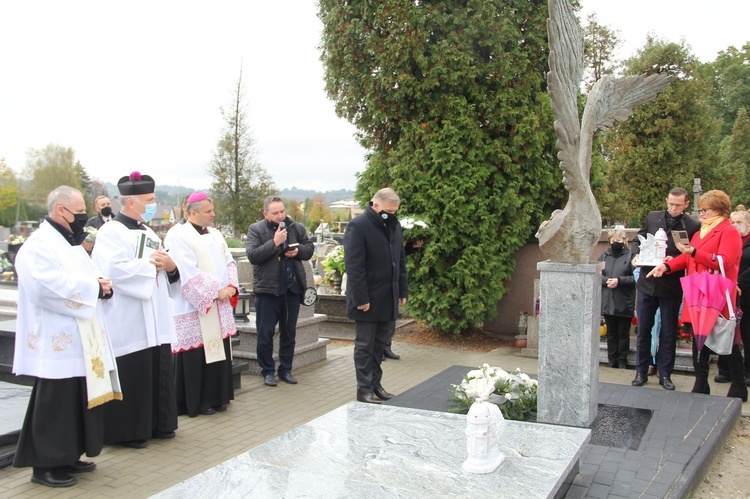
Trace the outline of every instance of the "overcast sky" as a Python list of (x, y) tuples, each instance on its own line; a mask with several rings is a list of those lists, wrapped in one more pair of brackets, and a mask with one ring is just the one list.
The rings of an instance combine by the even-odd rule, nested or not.
[[(153, 175), (158, 183), (208, 188), (211, 182), (206, 170), (223, 125), (219, 109), (231, 101), (231, 92), (243, 62), (247, 112), (258, 147), (260, 161), (280, 188), (293, 187), (326, 190), (355, 187), (357, 172), (364, 169), (364, 152), (354, 138), (355, 128), (335, 115), (333, 104), (325, 95), (318, 47), (321, 27), (314, 0), (215, 0), (210, 2), (156, 1), (0, 0), (0, 156), (17, 172), (24, 167), (28, 148), (40, 149), (51, 143), (74, 148), (77, 157), (92, 177), (112, 182), (134, 170)], [(649, 30), (670, 41), (686, 40), (700, 60), (709, 61), (730, 45), (739, 47), (749, 39), (750, 2), (745, 0), (582, 0), (585, 12), (596, 10), (600, 21), (619, 31), (624, 43), (620, 56), (627, 57), (643, 45)]]

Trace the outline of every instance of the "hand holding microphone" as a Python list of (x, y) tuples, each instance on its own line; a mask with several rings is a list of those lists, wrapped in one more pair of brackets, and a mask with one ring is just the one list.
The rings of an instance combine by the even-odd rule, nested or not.
[(286, 225), (284, 221), (280, 222), (277, 230), (274, 236), (274, 245), (279, 246), (286, 242), (287, 235)]

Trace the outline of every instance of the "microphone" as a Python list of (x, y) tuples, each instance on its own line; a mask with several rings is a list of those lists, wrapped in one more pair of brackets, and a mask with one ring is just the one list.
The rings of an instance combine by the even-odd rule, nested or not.
[[(286, 225), (284, 221), (283, 221), (279, 223), (279, 230), (282, 230), (286, 228)], [(286, 240), (285, 240), (282, 245), (283, 249), (287, 249), (287, 244)]]

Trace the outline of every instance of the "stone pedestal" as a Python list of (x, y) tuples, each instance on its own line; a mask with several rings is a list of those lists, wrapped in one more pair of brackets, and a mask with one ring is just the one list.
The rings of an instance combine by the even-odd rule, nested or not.
[[(295, 369), (326, 359), (326, 347), (331, 340), (319, 337), (320, 324), (326, 321), (326, 315), (316, 314), (310, 317), (303, 317), (302, 309), (308, 308), (312, 311), (312, 307), (302, 306), (297, 324), (295, 352), (293, 365)], [(249, 322), (237, 325), (240, 341), (239, 347), (233, 350), (234, 358), (243, 359), (250, 361), (248, 374), (260, 374), (260, 368), (257, 362), (257, 332), (255, 326), (255, 313), (250, 313)], [(278, 363), (279, 337), (277, 326), (274, 338), (274, 361)]]
[(560, 263), (545, 261), (536, 265), (540, 272), (541, 294), (539, 322), (539, 384), (537, 421), (542, 422), (581, 427), (588, 427), (597, 416), (599, 328), (601, 301), (601, 277), (599, 272), (603, 267), (603, 261), (584, 264)]

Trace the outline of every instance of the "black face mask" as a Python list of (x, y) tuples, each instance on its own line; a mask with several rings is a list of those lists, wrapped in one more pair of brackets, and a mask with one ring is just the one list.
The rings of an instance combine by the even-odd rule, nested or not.
[(88, 220), (88, 217), (86, 213), (79, 214), (75, 214), (66, 208), (62, 207), (67, 211), (74, 216), (74, 220), (72, 222), (68, 222), (71, 232), (75, 235), (80, 235), (83, 231), (84, 228)]
[(622, 252), (624, 248), (624, 243), (618, 242), (614, 242), (610, 244), (613, 254), (618, 254)]
[(383, 210), (379, 212), (379, 214), (383, 219), (387, 225), (391, 226), (397, 223), (397, 218), (395, 214), (392, 214), (387, 212)]
[(108, 206), (101, 209), (101, 215), (104, 217), (110, 217), (112, 214), (112, 208), (109, 206)]

